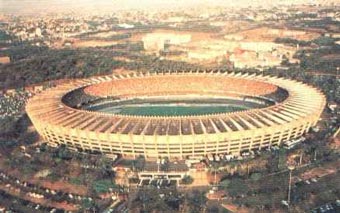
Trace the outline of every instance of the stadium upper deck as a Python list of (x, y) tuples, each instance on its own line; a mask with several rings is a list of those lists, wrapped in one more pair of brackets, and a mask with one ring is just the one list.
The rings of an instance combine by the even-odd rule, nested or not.
[(259, 96), (272, 93), (279, 89), (275, 85), (263, 82), (258, 82), (254, 83), (254, 81), (246, 79), (233, 77), (223, 78), (217, 75), (210, 75), (206, 76), (202, 75), (194, 75), (189, 77), (185, 75), (172, 75), (170, 78), (166, 75), (153, 75), (148, 76), (129, 78), (117, 79), (117, 80), (95, 84), (85, 88), (85, 92), (91, 95), (96, 96), (105, 97), (109, 96), (116, 97), (121, 97), (162, 95), (183, 95), (194, 94), (205, 95), (205, 94), (218, 96), (239, 95)]
[[(266, 76), (260, 76), (237, 73), (200, 73), (146, 74), (140, 73), (133, 75), (125, 76), (117, 75), (78, 80), (71, 83), (60, 85), (34, 97), (27, 104), (27, 112), (38, 132), (52, 145), (65, 144), (71, 148), (82, 150), (93, 150), (109, 154), (121, 154), (125, 156), (136, 156), (155, 157), (164, 156), (181, 158), (194, 155), (219, 154), (231, 153), (236, 155), (243, 151), (258, 149), (281, 144), (289, 140), (299, 137), (317, 122), (325, 104), (325, 97), (316, 89), (296, 81)], [(277, 102), (274, 105), (259, 109), (253, 109), (230, 113), (223, 113), (195, 116), (176, 116), (168, 117), (115, 115), (78, 109), (73, 107), (89, 101), (94, 100), (99, 97), (108, 97), (131, 98), (143, 96), (171, 96), (179, 95), (184, 96), (202, 95), (214, 97), (219, 96), (225, 96), (237, 98), (252, 97), (269, 98)]]

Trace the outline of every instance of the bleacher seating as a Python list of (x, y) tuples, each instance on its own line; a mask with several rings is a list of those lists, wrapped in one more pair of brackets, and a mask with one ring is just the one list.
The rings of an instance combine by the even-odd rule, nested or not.
[(86, 94), (94, 96), (105, 97), (121, 97), (163, 95), (201, 94), (222, 95), (244, 95), (244, 94), (256, 96), (264, 96), (268, 94), (275, 93), (278, 88), (274, 85), (262, 82), (255, 83), (251, 80), (236, 78), (222, 78), (218, 76), (191, 76), (189, 79), (188, 76), (183, 76), (165, 75), (163, 76), (151, 76), (140, 78), (128, 78), (110, 81), (111, 82), (105, 82), (87, 87), (84, 90)]

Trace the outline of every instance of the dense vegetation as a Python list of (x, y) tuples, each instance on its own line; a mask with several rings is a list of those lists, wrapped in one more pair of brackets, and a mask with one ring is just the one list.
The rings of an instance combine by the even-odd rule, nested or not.
[(11, 58), (13, 63), (1, 66), (0, 74), (3, 88), (23, 86), (57, 79), (72, 78), (87, 77), (95, 75), (99, 75), (112, 73), (113, 69), (121, 67), (123, 62), (113, 59), (114, 56), (122, 56), (127, 55), (126, 51), (139, 48), (138, 44), (134, 45), (117, 46), (115, 51), (110, 48), (97, 48), (75, 49), (52, 50), (45, 47), (37, 47), (25, 44), (26, 45), (17, 46), (5, 51)]
[[(4, 65), (0, 65), (0, 89), (12, 88), (16, 88), (38, 83), (46, 82), (58, 79), (77, 78), (88, 77), (98, 75), (111, 74), (114, 69), (121, 68), (144, 71), (158, 71), (181, 70), (197, 69), (197, 66), (192, 65), (185, 62), (179, 62), (164, 60), (160, 60), (155, 56), (147, 56), (140, 53), (143, 48), (142, 44), (138, 42), (136, 43), (125, 43), (107, 47), (86, 48), (76, 49), (50, 49), (44, 46), (38, 47), (26, 43), (11, 48), (2, 52), (2, 53), (10, 56), (12, 63)], [(114, 59), (119, 56), (128, 60), (120, 59)]]

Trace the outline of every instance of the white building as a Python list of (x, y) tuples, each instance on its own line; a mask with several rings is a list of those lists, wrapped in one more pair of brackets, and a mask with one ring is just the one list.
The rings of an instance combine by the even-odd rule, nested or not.
[(150, 33), (145, 35), (142, 39), (142, 40), (144, 44), (144, 49), (148, 51), (158, 51), (164, 49), (164, 44), (166, 43), (176, 45), (187, 43), (191, 41), (191, 35), (189, 34), (185, 34), (165, 33)]

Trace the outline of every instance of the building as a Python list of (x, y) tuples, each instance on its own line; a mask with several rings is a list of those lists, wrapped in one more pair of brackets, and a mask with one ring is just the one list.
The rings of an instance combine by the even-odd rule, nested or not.
[(163, 33), (159, 32), (161, 33), (150, 33), (145, 35), (142, 39), (142, 40), (144, 44), (144, 49), (148, 51), (156, 51), (163, 50), (165, 44), (172, 45), (178, 45), (190, 42), (191, 40), (191, 35), (189, 34), (185, 34), (167, 33)]
[(252, 51), (235, 51), (229, 58), (229, 59), (234, 65), (234, 67), (241, 68), (265, 67), (269, 67), (278, 66), (281, 64), (282, 60), (281, 58), (274, 55), (270, 53), (264, 53), (262, 52), (260, 53)]
[[(239, 73), (199, 72), (183, 73), (182, 72), (157, 74), (153, 73), (136, 73), (129, 75), (116, 75), (79, 80), (62, 84), (39, 94), (30, 99), (26, 107), (26, 111), (38, 132), (52, 146), (63, 144), (72, 149), (82, 151), (93, 151), (108, 154), (115, 154), (127, 157), (136, 157), (143, 155), (147, 158), (154, 158), (163, 157), (184, 159), (192, 156), (197, 157), (201, 156), (230, 154), (236, 156), (248, 151), (264, 149), (273, 146), (279, 146), (288, 141), (300, 138), (312, 127), (317, 124), (326, 102), (324, 95), (317, 89), (297, 81), (267, 76), (259, 76)], [(111, 114), (101, 112), (84, 110), (78, 106), (109, 97), (116, 99), (143, 98), (156, 97), (162, 97), (227, 97), (234, 100), (259, 104), (262, 107), (229, 113), (219, 113), (196, 116), (138, 116)]]
[(6, 56), (2, 56), (4, 57), (0, 57), (0, 64), (6, 64), (10, 63), (10, 57)]

